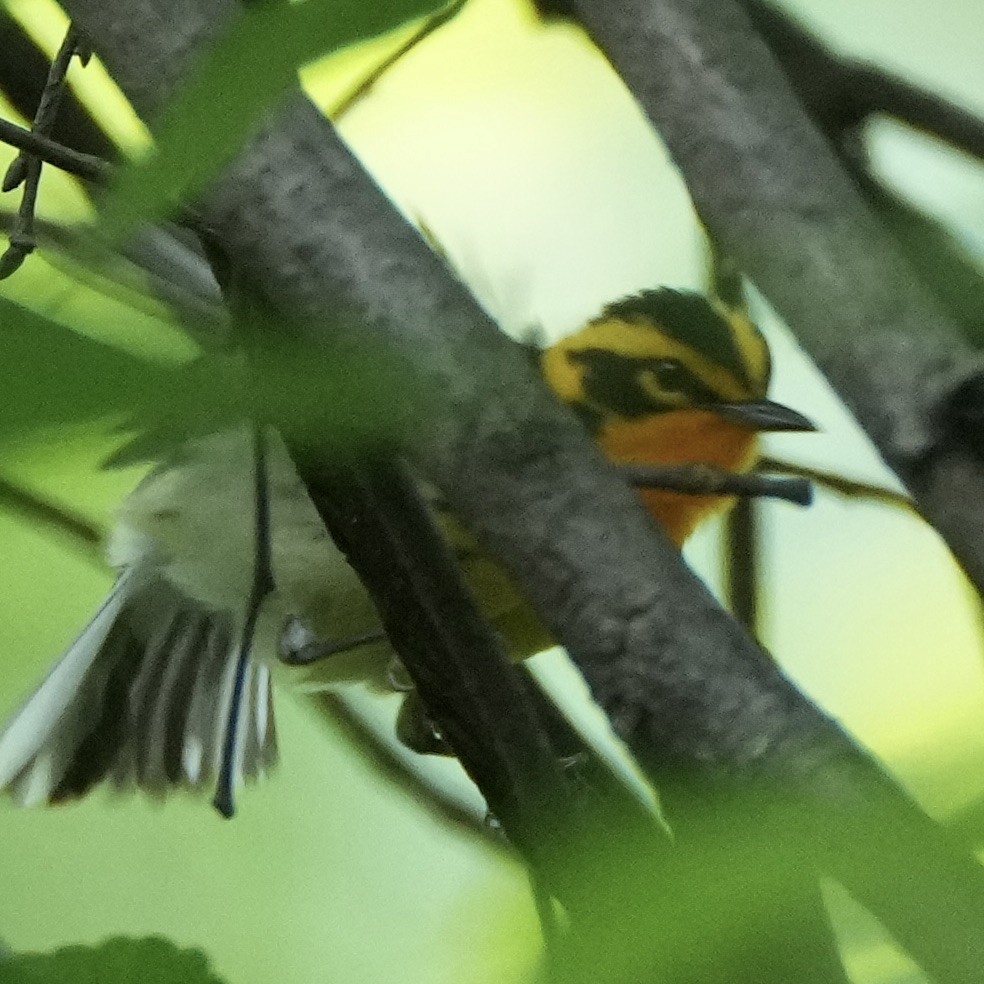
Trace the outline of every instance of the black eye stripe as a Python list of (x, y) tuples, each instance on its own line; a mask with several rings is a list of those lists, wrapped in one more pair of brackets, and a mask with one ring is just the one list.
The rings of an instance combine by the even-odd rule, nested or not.
[(716, 312), (702, 295), (691, 292), (662, 288), (630, 296), (606, 307), (603, 316), (626, 321), (657, 324), (662, 333), (692, 348), (714, 363), (720, 365), (747, 383), (749, 371), (730, 324)]
[(673, 409), (675, 404), (668, 401), (660, 407), (653, 394), (642, 385), (643, 373), (650, 372), (659, 380), (660, 371), (666, 371), (668, 363), (673, 363), (672, 392), (681, 394), (695, 405), (714, 400), (714, 393), (683, 364), (666, 358), (646, 356), (627, 356), (600, 348), (587, 348), (568, 352), (568, 359), (584, 368), (583, 382), (586, 398), (591, 403), (627, 417), (642, 416), (660, 409)]

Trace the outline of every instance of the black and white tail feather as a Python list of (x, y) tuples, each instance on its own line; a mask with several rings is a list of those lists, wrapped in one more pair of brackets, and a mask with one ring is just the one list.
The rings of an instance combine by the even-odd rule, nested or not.
[(231, 708), (242, 647), (241, 620), (188, 599), (161, 575), (157, 558), (148, 550), (122, 571), (105, 603), (33, 694), (15, 712), (0, 735), (0, 786), (22, 804), (55, 803), (81, 796), (105, 779), (120, 789), (136, 787), (158, 796), (173, 786), (201, 790), (217, 783), (228, 748), (229, 723), (235, 724), (230, 764), (232, 784), (262, 776), (276, 762), (277, 754), (269, 668), (260, 661), (247, 660), (237, 714)]

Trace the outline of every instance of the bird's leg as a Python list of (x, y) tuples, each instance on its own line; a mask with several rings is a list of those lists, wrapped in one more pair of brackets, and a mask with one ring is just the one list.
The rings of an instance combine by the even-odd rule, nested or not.
[(237, 756), (245, 685), (258, 617), (265, 598), (274, 590), (270, 538), (270, 510), (266, 450), (266, 437), (263, 423), (253, 423), (254, 483), (254, 551), (252, 583), (245, 614), (223, 742), (220, 770), (213, 805), (223, 817), (231, 818), (234, 813), (235, 760)]

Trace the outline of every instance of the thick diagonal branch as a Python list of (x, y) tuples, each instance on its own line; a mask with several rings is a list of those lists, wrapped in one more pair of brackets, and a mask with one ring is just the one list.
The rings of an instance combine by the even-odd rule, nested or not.
[(796, 92), (811, 116), (825, 134), (837, 144), (847, 133), (867, 118), (877, 113), (884, 113), (935, 136), (972, 155), (984, 160), (984, 120), (944, 97), (917, 86), (894, 74), (869, 63), (836, 54), (799, 24), (796, 19), (773, 0), (741, 0), (754, 26), (768, 45), (791, 81)]

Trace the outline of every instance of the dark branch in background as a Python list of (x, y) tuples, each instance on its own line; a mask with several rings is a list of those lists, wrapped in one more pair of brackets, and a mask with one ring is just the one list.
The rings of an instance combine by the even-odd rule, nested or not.
[[(740, 498), (723, 519), (723, 547), (724, 595), (730, 611), (753, 638), (760, 639), (758, 621), (760, 584), (758, 508), (755, 502)], [(709, 238), (709, 286), (713, 295), (721, 299), (730, 309), (743, 311), (748, 317), (748, 307), (744, 281), (739, 267), (713, 238)]]
[[(35, 248), (34, 229), (34, 214), (41, 171), (41, 159), (23, 150), (12, 161), (5, 174), (1, 191), (10, 192), (23, 184), (23, 193), (16, 226), (10, 237), (10, 245), (0, 258), (0, 280), (8, 277), (20, 267), (24, 260)], [(81, 35), (74, 27), (70, 27), (52, 65), (35, 113), (32, 129), (43, 136), (50, 134), (56, 120), (69, 64), (77, 54), (84, 64), (88, 59), (89, 54)]]
[(88, 556), (99, 556), (103, 538), (102, 531), (83, 516), (47, 500), (0, 475), (0, 509), (25, 521), (33, 527), (53, 531), (66, 536)]
[[(619, 732), (685, 816), (688, 797), (708, 807), (715, 791), (782, 786), (796, 807), (796, 825), (777, 824), (777, 843), (794, 842), (805, 865), (816, 861), (856, 893), (940, 980), (976, 982), (984, 956), (984, 890), (976, 863), (941, 839), (936, 829), (856, 747), (786, 681), (762, 651), (715, 604), (571, 415), (552, 398), (526, 361), (397, 214), (313, 106), (296, 100), (278, 121), (260, 134), (202, 204), (203, 216), (261, 293), (331, 359), (342, 327), (360, 324), (402, 361), (413, 380), (437, 402), (437, 412), (408, 444), (414, 463), (443, 490), (456, 512), (509, 568), (519, 585), (573, 656)], [(173, 93), (181, 71), (235, 12), (224, 0), (67, 0), (66, 5), (97, 42), (100, 53), (145, 118), (152, 117)], [(642, 23), (620, 5), (632, 33)], [(934, 920), (945, 910), (949, 925), (941, 929)]]
[(871, 173), (863, 139), (863, 124), (874, 114), (882, 112), (984, 160), (984, 120), (936, 95), (917, 88), (877, 67), (838, 56), (781, 9), (764, 0), (744, 0), (747, 10), (815, 124), (823, 132), (880, 220), (887, 226), (925, 289), (929, 290), (977, 348), (984, 348), (984, 277), (961, 243), (940, 223), (920, 212)]
[(942, 139), (956, 148), (984, 160), (984, 122), (973, 113), (935, 94), (928, 93), (921, 88), (874, 67), (859, 64), (855, 66), (850, 78), (852, 95), (867, 114), (884, 113)]
[(885, 227), (890, 231), (921, 283), (931, 291), (971, 344), (979, 350), (984, 348), (984, 280), (979, 267), (962, 242), (940, 222), (920, 211), (898, 194), (858, 166), (853, 172), (859, 187)]
[(883, 113), (922, 130), (984, 161), (984, 122), (974, 114), (935, 93), (931, 93), (875, 65), (837, 55), (795, 21), (790, 15), (768, 0), (741, 0), (753, 25), (772, 50), (813, 120), (838, 145), (865, 120), (874, 114)]
[(442, 822), (458, 827), (482, 838), (488, 842), (504, 845), (504, 841), (489, 837), (489, 829), (481, 815), (467, 809), (445, 794), (441, 788), (424, 780), (418, 773), (411, 771), (405, 760), (383, 741), (372, 724), (365, 719), (357, 707), (344, 693), (322, 689), (306, 695), (306, 699), (331, 726), (342, 734), (348, 743), (369, 766), (399, 788), (403, 794), (420, 804)]
[[(724, 518), (724, 594), (730, 611), (753, 638), (760, 639), (758, 620), (760, 585), (758, 506), (749, 499), (739, 499)], [(709, 272), (709, 285), (712, 293), (732, 309), (742, 311), (748, 316), (748, 308), (744, 282), (740, 268), (713, 238), (709, 238), (710, 253)], [(811, 500), (812, 490), (807, 483)]]

